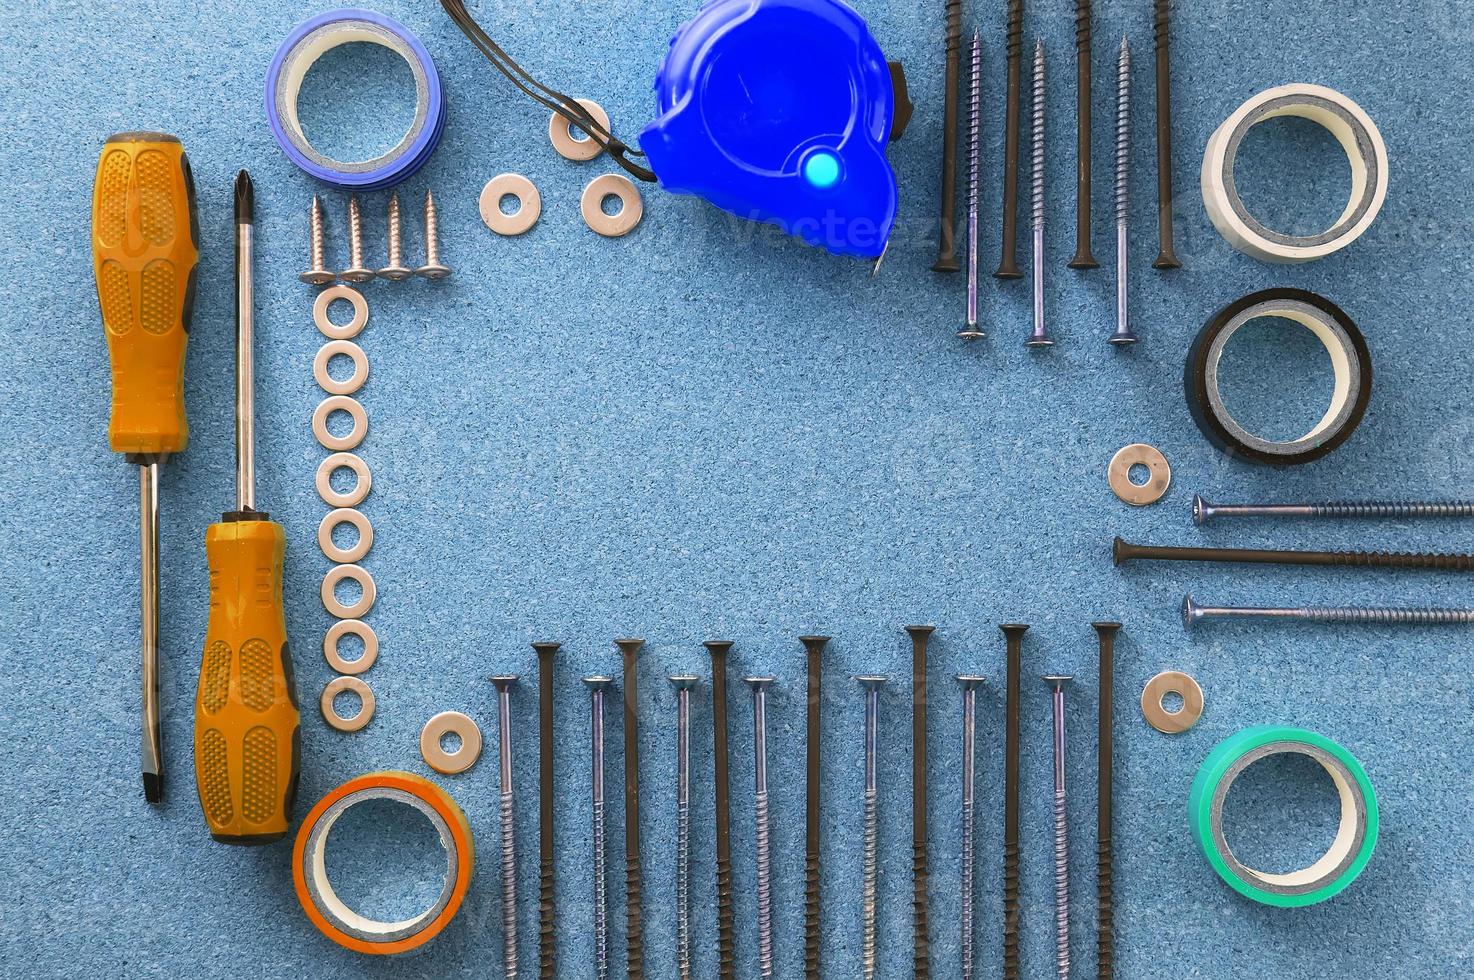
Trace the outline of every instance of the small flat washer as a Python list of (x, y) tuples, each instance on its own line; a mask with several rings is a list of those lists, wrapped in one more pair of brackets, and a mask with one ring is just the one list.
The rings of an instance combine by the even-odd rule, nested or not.
[[(572, 123), (560, 112), (553, 112), (549, 125), (549, 138), (555, 151), (565, 159), (578, 162), (590, 160), (598, 156), (604, 149), (603, 144), (594, 138), (575, 139), (572, 133)], [(608, 115), (601, 106), (592, 100), (581, 98), (574, 100), (586, 110), (605, 131), (609, 131), (610, 123)]]
[[(361, 566), (353, 564), (337, 565), (324, 576), (320, 591), (321, 599), (328, 612), (339, 619), (362, 619), (372, 607), (376, 598), (376, 587), (373, 579), (369, 572)], [(340, 602), (336, 597), (335, 591), (337, 584), (346, 579), (352, 579), (361, 586), (362, 594), (358, 600), (351, 605)]]
[[(423, 728), (420, 739), (420, 749), (425, 762), (437, 772), (444, 774), (456, 774), (466, 771), (479, 759), (482, 747), (482, 735), (474, 720), (461, 712), (446, 711), (437, 714), (430, 719)], [(441, 745), (441, 738), (447, 734), (456, 734), (461, 740), (460, 748), (454, 752), (446, 752)]]
[[(605, 237), (622, 237), (634, 229), (641, 221), (643, 214), (643, 203), (639, 193), (632, 181), (620, 174), (606, 174), (596, 178), (587, 185), (581, 196), (581, 208), (584, 219), (592, 230)], [(623, 204), (621, 209), (616, 215), (608, 215), (603, 210), (603, 200), (610, 195), (618, 196)]]
[[(316, 486), (322, 500), (332, 507), (356, 507), (367, 497), (372, 485), (371, 471), (365, 461), (354, 453), (338, 452), (329, 456), (319, 465), (316, 476)], [(350, 491), (338, 492), (332, 488), (331, 477), (338, 468), (348, 468), (356, 475), (356, 483)]]
[[(1171, 482), (1171, 469), (1164, 455), (1158, 449), (1146, 444), (1133, 444), (1122, 448), (1112, 459), (1108, 468), (1108, 478), (1111, 489), (1122, 501), (1134, 506), (1146, 506), (1157, 502), (1167, 493)], [(1136, 485), (1130, 478), (1131, 468), (1138, 464), (1146, 466), (1150, 474), (1146, 484)]]
[[(1204, 707), (1204, 695), (1199, 685), (1190, 675), (1177, 671), (1167, 671), (1154, 676), (1144, 688), (1141, 699), (1141, 709), (1146, 721), (1155, 729), (1166, 734), (1179, 734), (1192, 728), (1200, 718)], [(1183, 700), (1183, 707), (1176, 712), (1168, 711), (1163, 705), (1163, 698), (1172, 693), (1178, 694)]]
[[(492, 178), (484, 187), (479, 197), (479, 209), (483, 221), (491, 231), (503, 236), (517, 236), (529, 231), (538, 220), (541, 212), (540, 193), (530, 179), (520, 174), (504, 173)], [(518, 198), (520, 207), (514, 214), (506, 214), (501, 209), (501, 199), (508, 195)]]
[[(367, 554), (373, 543), (373, 527), (368, 518), (359, 511), (352, 508), (339, 508), (329, 512), (320, 523), (317, 538), (320, 548), (326, 557), (339, 564), (347, 564), (357, 562)], [(349, 548), (339, 548), (332, 540), (336, 527), (343, 523), (351, 524), (358, 532), (357, 540)]]
[[(369, 317), (369, 310), (364, 296), (358, 291), (348, 286), (339, 284), (331, 286), (321, 291), (314, 302), (313, 311), (314, 322), (321, 333), (332, 340), (348, 340), (358, 335), (367, 324)], [(337, 298), (346, 300), (353, 306), (353, 317), (345, 324), (335, 324), (328, 318), (328, 308)]]
[[(315, 380), (324, 391), (334, 395), (350, 395), (359, 390), (368, 379), (369, 371), (368, 359), (360, 346), (349, 340), (329, 340), (320, 347), (314, 358), (313, 371)], [(353, 364), (353, 373), (343, 380), (334, 379), (329, 372), (330, 360), (337, 355), (344, 355), (350, 358)]]
[[(368, 426), (367, 414), (361, 403), (348, 395), (332, 395), (322, 401), (315, 409), (312, 420), (312, 430), (320, 445), (329, 450), (344, 451), (355, 449), (366, 437)], [(328, 428), (328, 419), (335, 411), (344, 411), (350, 415), (354, 424), (347, 434), (340, 436), (333, 436)]]
[[(356, 677), (345, 676), (334, 678), (325, 686), (320, 703), (321, 712), (329, 725), (336, 730), (344, 732), (355, 732), (364, 728), (372, 718), (375, 710), (375, 698), (368, 684)], [(360, 711), (350, 718), (344, 718), (338, 714), (334, 706), (334, 702), (337, 695), (346, 692), (354, 693), (360, 698), (361, 704)]]
[[(376, 661), (379, 651), (379, 642), (373, 629), (366, 623), (360, 620), (340, 620), (331, 626), (325, 636), (323, 644), (324, 658), (334, 671), (348, 675), (359, 675), (370, 669)], [(361, 657), (351, 661), (345, 660), (338, 650), (339, 641), (346, 635), (357, 635), (365, 645)]]

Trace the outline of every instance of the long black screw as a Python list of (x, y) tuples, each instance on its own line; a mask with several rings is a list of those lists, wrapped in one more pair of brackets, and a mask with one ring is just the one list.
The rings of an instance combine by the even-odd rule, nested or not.
[(1235, 563), (1455, 571), (1463, 572), (1474, 571), (1474, 554), (1450, 553), (1402, 553), (1353, 551), (1337, 552), (1150, 546), (1131, 544), (1118, 537), (1114, 540), (1113, 555), (1116, 566), (1135, 560)]
[(1091, 109), (1092, 79), (1092, 0), (1076, 0), (1077, 94), (1077, 222), (1076, 252), (1068, 264), (1073, 269), (1090, 269), (1099, 267), (1099, 262), (1093, 254), (1091, 242), (1092, 230), (1092, 146), (1091, 139), (1092, 117)]
[(1021, 624), (1007, 624), (1000, 627), (1006, 638), (1007, 655), (1006, 676), (1005, 818), (1004, 837), (1004, 913), (1003, 930), (1004, 980), (1018, 980), (1020, 973), (1020, 864), (1019, 837), (1020, 759), (1020, 716), (1022, 653), (1022, 639), (1029, 627)]
[(1001, 262), (994, 276), (1000, 279), (1018, 279), (1024, 276), (1017, 263), (1017, 224), (1020, 136), (1022, 53), (1023, 0), (1008, 0), (1007, 57), (1007, 77), (1002, 250)]
[(637, 656), (644, 643), (643, 639), (632, 638), (614, 641), (623, 658), (624, 712), (626, 869), (627, 935), (627, 969), (630, 980), (644, 980), (642, 901), (642, 879), (640, 849), (638, 758), (638, 691)]
[(714, 737), (714, 770), (716, 822), (716, 870), (719, 971), (720, 980), (736, 980), (735, 959), (735, 921), (732, 890), (732, 872), (730, 834), (730, 795), (728, 760), (728, 731), (726, 689), (727, 657), (733, 645), (732, 641), (712, 640), (704, 644), (711, 656), (711, 665)]
[(539, 767), (540, 789), (539, 809), (540, 829), (539, 975), (542, 980), (552, 980), (556, 975), (556, 913), (555, 890), (554, 787), (553, 660), (561, 645), (554, 642), (541, 642), (532, 644), (539, 658)]
[(821, 915), (820, 818), (821, 701), (822, 653), (831, 637), (819, 635), (807, 635), (799, 638), (807, 652), (807, 757), (805, 899), (805, 973), (807, 980), (820, 980)]
[(955, 244), (956, 179), (956, 146), (958, 134), (962, 0), (946, 0), (944, 121), (942, 138), (941, 171), (941, 196), (938, 258), (932, 267), (933, 271), (954, 273), (960, 270)]
[(928, 980), (930, 975), (929, 922), (929, 878), (927, 812), (927, 644), (936, 627), (927, 624), (904, 627), (912, 639), (913, 655), (913, 838), (914, 975), (917, 980)]
[(1122, 624), (1114, 622), (1097, 622), (1092, 624), (1098, 635), (1099, 646), (1098, 741), (1098, 769), (1097, 912), (1097, 980), (1114, 980), (1113, 805), (1113, 736), (1114, 642)]
[(1156, 110), (1158, 171), (1158, 211), (1159, 255), (1152, 265), (1158, 269), (1176, 269), (1182, 266), (1175, 252), (1173, 205), (1172, 127), (1170, 69), (1170, 0), (1155, 0)]

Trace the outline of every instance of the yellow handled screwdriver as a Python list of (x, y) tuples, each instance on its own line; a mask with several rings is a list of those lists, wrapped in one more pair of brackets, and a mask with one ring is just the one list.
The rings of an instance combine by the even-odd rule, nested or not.
[(195, 761), (197, 788), (205, 820), (214, 839), (226, 844), (251, 845), (271, 843), (287, 834), (297, 791), (300, 763), (300, 720), (283, 610), (284, 528), (255, 507), (254, 478), (253, 284), (254, 194), (249, 174), (241, 170), (235, 184), (237, 298), (236, 399), (237, 507), (206, 531), (206, 553), (210, 576), (210, 608), (195, 710)]
[(109, 445), (139, 467), (141, 511), (142, 769), (145, 798), (152, 803), (161, 802), (163, 771), (160, 732), (158, 657), (158, 488), (160, 464), (187, 447), (188, 432), (183, 389), (185, 356), (194, 293), (198, 234), (192, 173), (180, 140), (164, 133), (132, 132), (109, 136), (102, 150), (95, 179), (92, 206), (92, 248), (97, 291), (111, 364), (112, 388)]

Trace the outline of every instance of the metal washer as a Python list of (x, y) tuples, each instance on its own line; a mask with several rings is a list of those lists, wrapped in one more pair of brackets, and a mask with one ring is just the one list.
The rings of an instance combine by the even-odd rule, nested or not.
[[(1201, 688), (1193, 677), (1180, 671), (1166, 671), (1155, 676), (1146, 684), (1141, 697), (1141, 710), (1147, 723), (1160, 732), (1167, 734), (1180, 734), (1192, 728), (1200, 719), (1204, 706), (1204, 696)], [(1183, 698), (1183, 707), (1177, 712), (1168, 711), (1163, 705), (1164, 697), (1174, 692)]]
[[(320, 707), (323, 717), (331, 727), (339, 731), (350, 733), (365, 728), (373, 716), (375, 708), (375, 698), (368, 684), (359, 678), (352, 676), (336, 677), (325, 686), (320, 702)], [(344, 718), (335, 711), (334, 702), (337, 695), (345, 692), (355, 693), (360, 699), (361, 707), (358, 713), (349, 718)]]
[[(427, 764), (438, 773), (454, 775), (464, 772), (476, 763), (482, 751), (482, 735), (474, 720), (461, 712), (445, 711), (437, 714), (430, 719), (423, 728), (420, 739), (421, 754)], [(447, 734), (455, 734), (461, 739), (461, 746), (456, 752), (446, 752), (441, 745), (441, 738)]]
[[(1111, 489), (1123, 502), (1135, 506), (1144, 506), (1156, 503), (1165, 496), (1171, 484), (1171, 469), (1164, 455), (1154, 447), (1146, 444), (1131, 444), (1116, 452), (1108, 467), (1108, 479)], [(1139, 486), (1130, 479), (1131, 468), (1138, 464), (1146, 466), (1150, 472), (1149, 481)]]
[[(314, 301), (313, 310), (314, 323), (323, 335), (333, 340), (348, 340), (358, 335), (367, 324), (369, 317), (369, 308), (362, 293), (348, 286), (339, 284), (328, 287), (320, 292)], [(347, 300), (353, 308), (353, 317), (346, 324), (335, 324), (328, 318), (329, 306), (337, 299)]]
[[(489, 229), (499, 235), (511, 237), (523, 234), (532, 228), (539, 219), (541, 211), (540, 192), (530, 179), (522, 175), (513, 173), (504, 173), (494, 177), (486, 183), (479, 197), (479, 210), (483, 221)], [(501, 209), (501, 198), (509, 195), (518, 199), (520, 206), (516, 213), (506, 214)]]
[[(366, 462), (354, 453), (346, 452), (337, 452), (325, 458), (318, 468), (316, 475), (316, 487), (322, 500), (332, 507), (356, 507), (368, 496), (372, 485), (371, 472)], [(356, 475), (356, 483), (351, 490), (344, 492), (333, 490), (331, 483), (332, 474), (340, 467), (349, 469)]]
[[(379, 642), (375, 632), (368, 624), (360, 620), (352, 619), (335, 622), (325, 635), (323, 649), (325, 659), (333, 670), (346, 675), (359, 675), (369, 670), (375, 664), (379, 651)], [(352, 661), (345, 660), (339, 652), (338, 645), (341, 638), (348, 635), (357, 635), (364, 644), (363, 654), (357, 659)]]
[[(603, 144), (589, 136), (582, 140), (575, 139), (572, 134), (572, 123), (560, 112), (553, 112), (549, 125), (549, 139), (556, 152), (565, 159), (577, 162), (590, 160), (598, 156), (604, 149)], [(592, 99), (575, 99), (606, 132), (610, 127), (610, 120), (605, 110)]]

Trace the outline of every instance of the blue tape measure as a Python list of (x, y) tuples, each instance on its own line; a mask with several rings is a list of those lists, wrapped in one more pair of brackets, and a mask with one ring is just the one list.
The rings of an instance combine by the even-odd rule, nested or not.
[[(711, 0), (676, 33), (654, 83), (660, 116), (641, 133), (640, 144), (661, 186), (672, 192), (696, 195), (739, 217), (773, 224), (806, 242), (836, 254), (875, 259), (883, 255), (895, 221), (898, 202), (897, 183), (884, 151), (898, 114), (896, 85), (882, 51), (861, 16), (840, 0)], [(909, 103), (899, 111), (903, 125)]]

